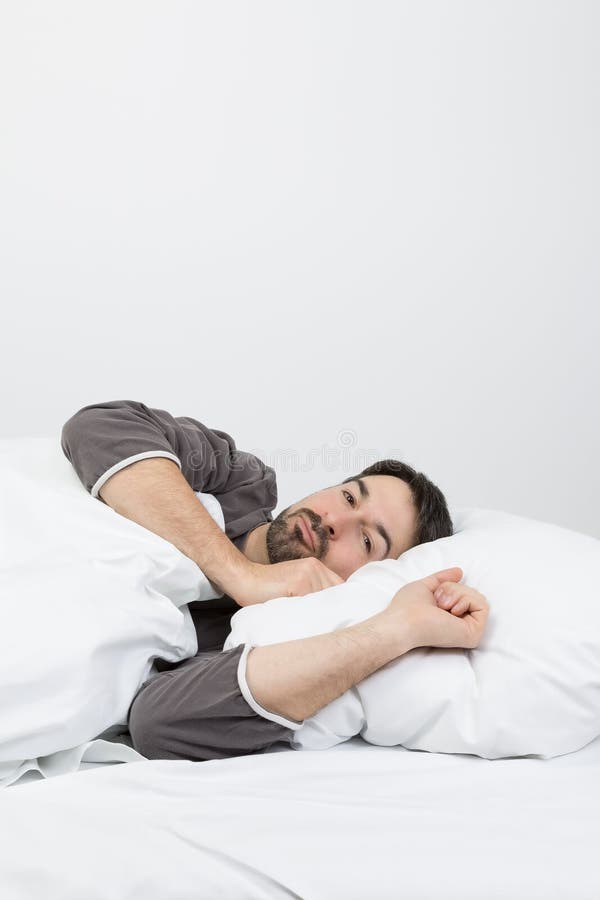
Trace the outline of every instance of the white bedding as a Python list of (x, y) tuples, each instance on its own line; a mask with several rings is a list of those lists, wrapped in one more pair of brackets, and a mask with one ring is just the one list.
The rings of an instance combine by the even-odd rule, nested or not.
[[(0, 793), (4, 826), (0, 850), (0, 895), (3, 900), (200, 900), (300, 897), (315, 900), (382, 898), (488, 900), (599, 900), (600, 876), (596, 861), (600, 799), (600, 737), (584, 747), (580, 731), (571, 733), (571, 719), (556, 719), (567, 740), (584, 749), (551, 759), (516, 758), (494, 759), (371, 746), (357, 737), (328, 751), (283, 749), (258, 755), (201, 763), (144, 760), (120, 739), (125, 709), (157, 652), (168, 646), (177, 659), (193, 654), (195, 638), (184, 603), (214, 593), (211, 585), (175, 549), (67, 485), (69, 472), (46, 441), (19, 446), (3, 442), (0, 478), (4, 507), (0, 560), (13, 588), (36, 576), (40, 591), (6, 591), (4, 605), (13, 627), (4, 630), (3, 676), (4, 699), (0, 773), (7, 785), (28, 768), (22, 779)], [(139, 652), (128, 667), (106, 653), (115, 644), (113, 631), (100, 629), (92, 609), (123, 611), (122, 591), (87, 596), (86, 591), (53, 590), (50, 576), (72, 571), (76, 561), (85, 568), (100, 555), (110, 576), (139, 584), (139, 591), (130, 591), (126, 618), (105, 618), (122, 638), (124, 622)], [(75, 636), (80, 622), (83, 635), (97, 637), (83, 655)], [(61, 678), (60, 659), (80, 675), (77, 680)], [(577, 667), (569, 702), (577, 701), (582, 675)], [(42, 651), (56, 690), (41, 676)], [(583, 685), (592, 703), (598, 682), (589, 678)], [(97, 693), (90, 706), (81, 668)], [(262, 606), (261, 619), (282, 605), (276, 600)], [(566, 633), (571, 645), (584, 647), (574, 630)], [(593, 668), (596, 636), (586, 642)], [(60, 601), (64, 608), (63, 627), (55, 628)], [(88, 740), (107, 726), (106, 739)], [(20, 751), (19, 740), (31, 747), (32, 756)], [(406, 561), (438, 550), (429, 546)], [(34, 473), (36, 483), (21, 479), (23, 472)], [(454, 651), (445, 651), (439, 659), (461, 657)], [(96, 543), (99, 528), (103, 532), (101, 555)], [(88, 604), (89, 623), (82, 613), (83, 598)], [(285, 608), (286, 616), (300, 605), (295, 601)], [(218, 522), (220, 509), (209, 509)], [(547, 705), (545, 721), (555, 708)], [(242, 609), (238, 622), (250, 615)]]
[[(178, 662), (197, 653), (197, 638), (186, 603), (220, 596), (198, 566), (168, 542), (117, 513), (85, 492), (57, 442), (46, 439), (9, 440), (0, 440), (0, 604), (2, 627), (0, 631), (0, 786), (10, 784), (31, 768), (48, 776), (76, 769), (84, 754), (106, 755), (112, 745), (91, 747), (91, 740), (126, 725), (128, 709), (141, 684), (156, 673), (154, 660), (158, 657)], [(225, 526), (222, 511), (217, 499), (201, 492), (198, 497), (221, 527)]]
[(600, 738), (578, 752), (547, 760), (520, 758), (498, 760), (369, 746), (357, 738), (328, 751), (285, 751), (209, 762), (149, 761), (106, 767), (12, 787), (1, 793), (3, 820), (10, 823), (0, 845), (0, 895), (7, 900), (211, 900), (246, 900), (299, 897), (305, 900), (387, 900), (596, 900), (600, 895), (600, 870), (596, 863), (600, 798)]

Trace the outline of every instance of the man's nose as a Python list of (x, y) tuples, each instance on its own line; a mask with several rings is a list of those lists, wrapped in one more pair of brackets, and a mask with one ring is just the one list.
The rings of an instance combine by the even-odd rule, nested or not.
[(334, 513), (325, 513), (322, 517), (321, 528), (326, 532), (328, 539), (335, 540), (339, 540), (350, 527), (352, 519), (348, 512), (339, 510)]

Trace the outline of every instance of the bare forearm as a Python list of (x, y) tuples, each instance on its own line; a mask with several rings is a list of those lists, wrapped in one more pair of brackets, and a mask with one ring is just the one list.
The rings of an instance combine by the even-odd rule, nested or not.
[(102, 500), (120, 514), (164, 538), (195, 562), (210, 581), (225, 593), (230, 594), (232, 585), (248, 564), (247, 559), (227, 537), (198, 499), (176, 464), (170, 460), (162, 458), (152, 458), (136, 462), (114, 474), (99, 491)]
[(380, 613), (356, 625), (326, 634), (252, 649), (248, 655), (246, 666), (246, 682), (255, 700), (266, 709), (296, 721), (304, 721), (372, 673), (413, 648), (409, 623), (399, 629), (395, 622), (392, 627), (385, 615)]

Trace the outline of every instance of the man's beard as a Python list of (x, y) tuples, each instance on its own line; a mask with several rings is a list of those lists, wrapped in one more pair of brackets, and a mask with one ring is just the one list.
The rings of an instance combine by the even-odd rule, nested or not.
[[(314, 553), (303, 542), (304, 538), (297, 518), (300, 513), (309, 522), (313, 529), (312, 534), (315, 544), (314, 554), (318, 559), (323, 555), (321, 551), (325, 544), (325, 540), (314, 513), (307, 509), (297, 509), (290, 516), (288, 507), (281, 512), (269, 525), (266, 535), (266, 548), (270, 564), (303, 558)], [(295, 516), (295, 522), (291, 523), (291, 518)]]

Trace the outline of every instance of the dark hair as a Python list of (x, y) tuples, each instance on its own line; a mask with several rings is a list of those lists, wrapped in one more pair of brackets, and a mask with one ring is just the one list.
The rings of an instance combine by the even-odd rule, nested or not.
[(391, 475), (399, 478), (405, 482), (410, 488), (417, 513), (417, 520), (412, 547), (441, 538), (451, 536), (453, 532), (453, 525), (444, 496), (438, 487), (429, 480), (423, 473), (419, 473), (409, 465), (393, 459), (379, 460), (358, 474), (345, 479), (342, 484), (355, 480), (359, 477), (365, 477), (373, 475)]

